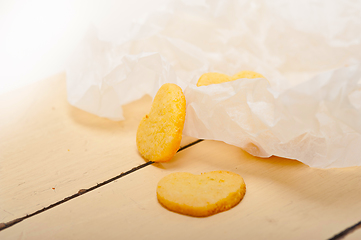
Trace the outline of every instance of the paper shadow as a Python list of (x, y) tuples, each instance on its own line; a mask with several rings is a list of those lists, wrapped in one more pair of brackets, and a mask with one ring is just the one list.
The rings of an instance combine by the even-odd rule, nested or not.
[(67, 103), (67, 111), (70, 118), (74, 123), (94, 129), (105, 131), (113, 131), (121, 129), (125, 129), (136, 128), (144, 114), (145, 114), (150, 110), (151, 102), (151, 98), (148, 96), (144, 96), (137, 100), (123, 106), (123, 114), (125, 119), (120, 121), (115, 121), (105, 118), (97, 116), (75, 107)]

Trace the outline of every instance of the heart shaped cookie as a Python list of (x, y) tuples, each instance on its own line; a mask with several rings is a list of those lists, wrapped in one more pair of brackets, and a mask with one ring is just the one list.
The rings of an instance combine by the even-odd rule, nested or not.
[(136, 140), (139, 153), (147, 160), (157, 162), (165, 162), (170, 160), (175, 154), (179, 148), (182, 137), (182, 133), (185, 119), (186, 101), (181, 88), (175, 84), (168, 83), (161, 86), (156, 95), (153, 101), (151, 109), (149, 114), (145, 115), (141, 121), (137, 131)]
[(157, 197), (159, 202), (166, 208), (172, 211), (183, 214), (198, 217), (204, 217), (230, 209), (239, 203), (245, 195), (246, 189), (245, 183), (242, 177), (238, 174), (227, 171), (213, 171), (197, 175), (185, 172), (173, 173), (168, 175), (159, 181), (157, 188)]
[(206, 86), (211, 84), (215, 84), (232, 81), (242, 78), (247, 78), (251, 79), (256, 78), (264, 78), (264, 76), (258, 73), (251, 71), (241, 71), (231, 77), (225, 74), (224, 74), (213, 72), (203, 74), (199, 79), (197, 83), (197, 86)]

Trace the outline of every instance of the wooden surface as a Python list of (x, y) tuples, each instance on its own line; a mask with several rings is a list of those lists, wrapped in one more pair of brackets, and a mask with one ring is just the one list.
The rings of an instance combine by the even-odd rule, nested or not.
[[(27, 219), (1, 231), (0, 239), (186, 239), (284, 239), (328, 239), (361, 220), (361, 167), (326, 170), (311, 168), (297, 161), (273, 157), (269, 159), (255, 158), (238, 148), (216, 141), (203, 141), (181, 151), (168, 163), (152, 164)], [(135, 133), (141, 117), (149, 111), (151, 98), (145, 97), (124, 107), (125, 121), (115, 122), (97, 117), (70, 106), (66, 100), (65, 75), (61, 74), (28, 87), (0, 96), (0, 222), (7, 222), (34, 212), (76, 193), (81, 189), (88, 188), (144, 163), (135, 147)], [(169, 173), (183, 171), (194, 173), (208, 172), (213, 170), (228, 170), (240, 174), (246, 182), (247, 192), (241, 203), (231, 210), (205, 218), (195, 218), (173, 213), (163, 208), (157, 201), (155, 192), (158, 181)], [(349, 233), (344, 239), (360, 239), (361, 229)], [(183, 137), (183, 146), (195, 141), (194, 138)]]
[[(66, 98), (65, 73), (23, 89), (0, 96), (0, 187), (0, 222), (6, 222), (36, 211), (77, 192), (81, 189), (88, 188), (115, 176), (136, 166), (144, 163), (135, 146), (135, 135), (140, 119), (149, 111), (151, 104), (151, 97), (145, 97), (124, 107), (125, 121), (116, 122), (98, 117), (80, 110), (68, 104)], [(182, 146), (196, 140), (194, 138), (185, 137), (182, 142)]]
[(361, 238), (361, 227), (359, 226), (353, 231), (349, 233), (351, 234), (346, 235), (343, 239), (344, 240), (360, 240)]

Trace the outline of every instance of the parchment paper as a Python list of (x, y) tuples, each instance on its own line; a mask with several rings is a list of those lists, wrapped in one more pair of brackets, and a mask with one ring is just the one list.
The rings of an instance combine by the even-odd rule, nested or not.
[[(187, 103), (186, 121), (183, 134), (199, 138), (219, 140), (242, 148), (251, 154), (261, 157), (278, 156), (296, 159), (310, 166), (323, 168), (361, 165), (361, 5), (354, 1), (218, 1), (214, 0), (190, 5), (180, 1), (174, 1), (168, 6), (135, 23), (126, 40), (103, 39), (94, 27), (90, 28), (87, 35), (75, 53), (67, 69), (68, 101), (74, 106), (97, 115), (114, 120), (124, 120), (121, 106), (148, 94), (153, 97), (161, 85), (168, 82), (177, 83), (184, 91)], [(262, 74), (267, 79), (241, 79), (231, 82), (200, 87), (195, 86), (199, 77), (205, 72), (218, 72), (232, 75), (242, 70), (251, 70)]]

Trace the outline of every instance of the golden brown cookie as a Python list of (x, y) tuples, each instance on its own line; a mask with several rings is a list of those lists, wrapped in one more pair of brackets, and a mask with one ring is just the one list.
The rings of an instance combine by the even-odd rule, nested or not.
[(211, 84), (215, 84), (232, 81), (242, 78), (247, 78), (251, 79), (256, 78), (264, 78), (264, 76), (258, 73), (251, 71), (241, 71), (231, 77), (225, 74), (224, 74), (213, 72), (203, 74), (199, 79), (197, 83), (197, 86), (206, 86)]
[(201, 76), (198, 81), (197, 84), (198, 88), (200, 86), (206, 86), (208, 85), (221, 83), (225, 82), (232, 81), (231, 79), (228, 75), (220, 73), (212, 72), (208, 73), (206, 73)]
[(157, 162), (165, 162), (170, 160), (175, 154), (179, 148), (182, 137), (182, 133), (185, 119), (186, 101), (181, 88), (175, 84), (167, 83), (162, 86), (158, 91), (153, 101), (151, 109), (149, 114), (145, 115), (141, 121), (137, 131), (136, 140), (139, 153), (147, 160)]
[(198, 217), (204, 217), (224, 211), (228, 210), (238, 204), (244, 196), (246, 191), (246, 186), (242, 177), (238, 174), (227, 171), (213, 171), (198, 175), (194, 175), (190, 173), (183, 172), (173, 173), (168, 175), (159, 181), (157, 188), (157, 197), (159, 202), (166, 208), (172, 211), (183, 214)]
[(242, 71), (236, 74), (231, 77), (232, 80), (236, 80), (242, 78), (254, 79), (255, 78), (264, 78), (264, 76), (256, 72), (250, 71)]

